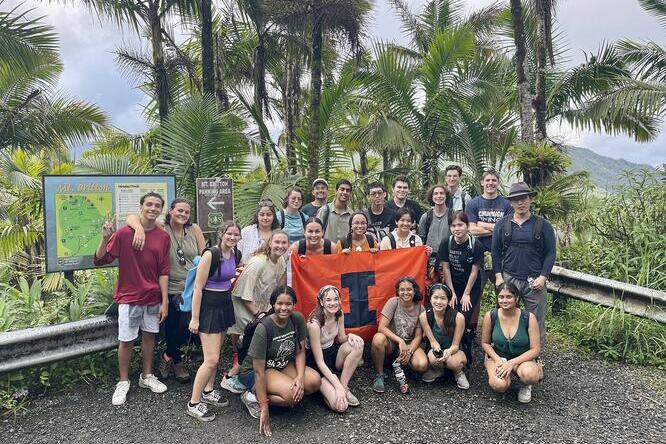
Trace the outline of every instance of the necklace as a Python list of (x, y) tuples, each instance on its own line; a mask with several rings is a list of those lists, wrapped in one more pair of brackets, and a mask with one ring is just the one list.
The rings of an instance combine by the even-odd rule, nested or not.
[(172, 227), (171, 232), (172, 236), (177, 248), (176, 250), (176, 254), (178, 257), (178, 261), (179, 265), (184, 266), (186, 265), (186, 260), (184, 252), (182, 248), (181, 242), (183, 241), (186, 234), (185, 227), (183, 227), (183, 235), (179, 241), (178, 237)]

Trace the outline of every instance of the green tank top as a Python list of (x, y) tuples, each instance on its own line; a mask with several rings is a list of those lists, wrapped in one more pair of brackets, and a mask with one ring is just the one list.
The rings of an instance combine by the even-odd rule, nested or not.
[(431, 327), (434, 335), (442, 350), (450, 348), (452, 344), (453, 336), (449, 335), (450, 336), (445, 336), (442, 330), (439, 326), (435, 320), (434, 325)]
[(524, 353), (530, 349), (530, 342), (528, 330), (528, 326), (525, 322), (521, 312), (519, 320), (518, 328), (513, 338), (509, 339), (505, 336), (500, 324), (501, 322), (498, 314), (492, 333), (492, 338), (493, 346), (497, 354), (501, 357), (512, 359)]

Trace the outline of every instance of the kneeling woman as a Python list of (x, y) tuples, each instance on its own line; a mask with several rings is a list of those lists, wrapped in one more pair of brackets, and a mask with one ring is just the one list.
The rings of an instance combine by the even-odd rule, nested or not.
[(241, 399), (253, 417), (260, 419), (259, 430), (262, 435), (271, 436), (271, 431), (268, 404), (284, 407), (291, 407), (300, 402), (305, 394), (310, 394), (319, 390), (322, 381), (316, 371), (306, 366), (305, 361), (306, 356), (304, 344), (307, 334), (304, 317), (293, 309), (297, 299), (294, 290), (287, 286), (279, 286), (270, 295), (271, 308), (266, 316), (257, 323), (247, 354), (243, 360), (240, 371), (241, 382), (249, 389), (241, 395)]
[(484, 365), (488, 374), (490, 387), (495, 391), (502, 393), (507, 391), (511, 384), (511, 373), (516, 373), (522, 384), (518, 394), (518, 400), (523, 403), (530, 403), (532, 386), (540, 381), (543, 376), (542, 366), (536, 361), (540, 352), (540, 334), (538, 324), (535, 316), (525, 310), (521, 310), (517, 304), (518, 289), (511, 283), (504, 283), (498, 286), (499, 293), (497, 298), (499, 309), (494, 309), (485, 314), (483, 325), (482, 338), (482, 346), (486, 356)]
[[(346, 334), (344, 326), (344, 315), (342, 311), (339, 290), (331, 285), (326, 285), (320, 289), (317, 295), (317, 306), (309, 315), (307, 326), (309, 337), (306, 341), (307, 355), (306, 365), (319, 370), (322, 377), (321, 392), (327, 405), (333, 410), (340, 413), (346, 411), (348, 406), (359, 406), (359, 401), (351, 392), (348, 387), (349, 382), (358, 365), (363, 353), (364, 341), (359, 336), (352, 334)], [(339, 378), (334, 374), (336, 370), (342, 372)]]
[(467, 360), (465, 353), (459, 349), (465, 326), (465, 317), (455, 309), (448, 306), (452, 295), (451, 290), (446, 285), (437, 283), (430, 287), (430, 298), (431, 308), (419, 316), (420, 324), (429, 343), (430, 349), (427, 354), (430, 367), (427, 372), (423, 374), (422, 381), (429, 383), (443, 375), (446, 367), (453, 372), (458, 387), (462, 389), (469, 389), (469, 384), (463, 370)]
[(393, 364), (402, 394), (408, 393), (409, 389), (400, 365), (408, 364), (415, 372), (424, 373), (428, 367), (428, 360), (420, 345), (422, 338), (422, 330), (419, 324), (419, 316), (424, 310), (420, 304), (421, 296), (418, 284), (412, 277), (401, 277), (396, 284), (396, 296), (389, 299), (385, 304), (382, 310), (377, 332), (372, 339), (371, 355), (377, 372), (373, 385), (373, 391), (380, 393), (385, 392), (384, 381), (384, 358), (397, 353), (397, 357)]

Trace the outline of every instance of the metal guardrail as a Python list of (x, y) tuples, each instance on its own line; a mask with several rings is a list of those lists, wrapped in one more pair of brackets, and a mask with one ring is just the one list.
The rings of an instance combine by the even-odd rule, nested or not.
[(547, 284), (547, 289), (555, 296), (561, 295), (609, 307), (618, 306), (628, 313), (660, 322), (666, 324), (666, 292), (646, 288), (635, 285), (595, 276), (555, 266), (551, 273), (550, 279)]
[[(117, 321), (114, 317), (100, 316), (84, 320), (64, 324), (0, 333), (0, 373), (13, 371), (76, 357), (99, 351), (111, 349), (117, 347)], [(610, 307), (620, 305), (624, 311), (666, 324), (666, 293), (608, 279), (601, 278), (555, 266), (547, 286), (549, 291), (556, 297), (564, 296)]]

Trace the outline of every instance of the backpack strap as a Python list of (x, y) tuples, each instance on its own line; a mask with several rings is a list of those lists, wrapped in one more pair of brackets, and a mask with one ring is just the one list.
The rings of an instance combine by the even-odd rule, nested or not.
[(306, 241), (303, 239), (302, 239), (298, 241), (298, 254), (301, 255), (305, 255), (306, 253)]
[(306, 216), (300, 209), (298, 212), (300, 216), (302, 224), (303, 229), (305, 229), (306, 221)]
[(431, 208), (431, 209), (427, 211), (426, 216), (425, 225), (424, 236), (426, 240), (433, 221), (434, 215), (434, 209)]
[(397, 242), (393, 233), (389, 233), (388, 237), (390, 242), (391, 248), (392, 249), (396, 249), (397, 245)]
[(300, 329), (299, 324), (296, 320), (296, 318), (294, 314), (293, 313), (290, 315), (290, 319), (294, 327), (295, 336), (296, 348), (297, 351), (300, 347), (300, 341), (299, 339), (301, 335), (300, 333)]
[(467, 195), (465, 191), (461, 191), (461, 195), (462, 211), (465, 212), (466, 208), (466, 199)]
[(235, 263), (236, 267), (238, 267), (241, 262), (242, 258), (242, 252), (237, 247), (234, 247)]
[(324, 255), (328, 255), (331, 254), (331, 250), (332, 250), (331, 246), (332, 244), (331, 240), (327, 239), (324, 239), (323, 253)]
[(369, 234), (367, 234), (365, 235), (369, 246), (369, 248), (375, 248), (375, 240), (373, 236)]
[(409, 246), (411, 247), (415, 247), (416, 245), (416, 235), (411, 234), (409, 238)]
[(536, 243), (539, 255), (542, 255), (544, 242), (543, 236), (544, 218), (535, 214), (534, 216), (536, 219), (534, 228), (533, 233), (533, 239)]
[(504, 254), (507, 250), (510, 245), (512, 236), (512, 216), (506, 216), (501, 220), (502, 226), (502, 249), (500, 257), (503, 258)]
[(324, 233), (326, 231), (329, 218), (331, 209), (332, 202), (324, 206), (324, 210), (321, 221), (323, 225), (323, 229)]
[(497, 321), (498, 316), (498, 312), (497, 308), (493, 308), (490, 312), (491, 322), (491, 338), (492, 336), (492, 332)]
[(426, 310), (426, 316), (428, 324), (432, 330), (434, 326), (436, 321), (435, 320), (434, 312), (433, 312), (432, 308), (428, 308), (430, 309)]
[(351, 242), (349, 241), (349, 237), (346, 237), (340, 240), (340, 245), (342, 250), (349, 248), (351, 248)]
[(276, 214), (276, 216), (278, 219), (280, 225), (280, 229), (284, 229), (285, 224), (285, 220), (284, 211), (283, 209)]
[(273, 323), (270, 317), (270, 315), (265, 315), (267, 316), (262, 317), (259, 322), (263, 325), (266, 332), (266, 339), (267, 351), (270, 347), (273, 339)]
[(208, 274), (209, 278), (219, 273), (219, 270), (221, 258), (221, 253), (218, 246), (215, 245), (203, 251), (210, 251), (212, 257), (210, 267)]

